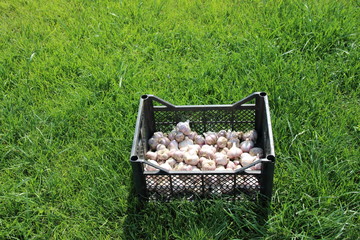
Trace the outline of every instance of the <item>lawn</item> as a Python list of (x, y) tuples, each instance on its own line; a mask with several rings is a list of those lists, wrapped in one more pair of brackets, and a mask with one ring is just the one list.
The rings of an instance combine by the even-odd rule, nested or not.
[[(359, 36), (360, 9), (359, 1), (301, 0), (208, 0), (149, 0), (145, 1), (115, 0), (4, 0), (0, 4), (0, 239), (275, 239), (357, 239), (360, 235), (359, 155), (360, 135), (360, 69)], [(184, 201), (139, 205), (133, 193), (131, 167), (129, 159), (140, 95), (153, 94), (176, 105), (231, 104), (257, 91), (265, 91), (269, 97), (275, 145), (276, 162), (272, 203), (268, 219), (264, 222), (259, 220), (254, 212), (259, 207), (248, 203), (232, 203), (216, 200), (191, 203)]]

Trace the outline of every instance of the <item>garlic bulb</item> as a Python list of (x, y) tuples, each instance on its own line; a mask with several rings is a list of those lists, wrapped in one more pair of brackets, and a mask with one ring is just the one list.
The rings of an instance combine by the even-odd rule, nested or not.
[(151, 137), (148, 141), (148, 143), (151, 149), (154, 150), (155, 150), (158, 144), (158, 139), (152, 138)]
[(233, 145), (229, 150), (227, 153), (227, 156), (231, 159), (235, 159), (239, 158), (242, 153), (242, 150), (241, 149), (237, 147), (235, 143), (233, 143)]
[(207, 160), (202, 161), (202, 165), (201, 170), (206, 171), (212, 171), (216, 169), (216, 165), (215, 161), (206, 159)]
[(197, 165), (199, 161), (199, 157), (198, 155), (187, 152), (184, 155), (184, 162), (188, 164), (193, 166)]
[(219, 137), (225, 137), (225, 139), (227, 135), (227, 131), (223, 130), (220, 130), (217, 135)]
[(248, 153), (244, 153), (240, 155), (242, 156), (241, 157), (240, 161), (242, 166), (245, 167), (252, 163), (256, 160), (257, 157), (256, 156), (252, 156)]
[(199, 151), (199, 156), (201, 157), (205, 157), (209, 159), (213, 159), (215, 156), (216, 148), (212, 146), (208, 145), (203, 145)]
[(238, 160), (234, 160), (233, 162), (236, 166), (239, 165), (240, 165), (240, 161)]
[(181, 132), (177, 132), (175, 136), (175, 140), (178, 142), (182, 142), (185, 138), (185, 135)]
[(188, 149), (187, 150), (188, 152), (192, 151), (196, 151), (195, 152), (197, 155), (201, 147), (199, 145), (195, 144), (192, 145), (188, 145)]
[(169, 150), (165, 148), (165, 149), (158, 150), (158, 157), (157, 157), (159, 161), (166, 161), (169, 157)]
[(192, 131), (187, 135), (189, 139), (194, 140), (195, 140), (195, 137), (199, 135), (194, 131)]
[(193, 145), (193, 141), (187, 137), (185, 137), (185, 139), (181, 142), (179, 144), (179, 149), (185, 151), (188, 149), (189, 145)]
[(254, 146), (254, 142), (252, 141), (248, 138), (246, 140), (240, 143), (240, 149), (244, 152), (249, 152), (251, 148), (252, 149)]
[(255, 148), (250, 149), (249, 154), (253, 156), (255, 156), (259, 155), (259, 158), (262, 158), (263, 156), (263, 149), (258, 147), (253, 147)]
[(217, 165), (220, 165), (225, 166), (229, 161), (228, 157), (226, 157), (228, 156), (224, 154), (219, 152), (216, 152), (215, 155), (215, 161)]
[(168, 159), (168, 161), (167, 159), (165, 163), (169, 164), (171, 167), (171, 168), (175, 168), (174, 167), (177, 162), (175, 159), (171, 158)]
[(158, 144), (156, 148), (157, 152), (158, 150), (167, 149), (165, 145), (161, 144)]
[(216, 144), (217, 140), (217, 134), (213, 132), (207, 132), (209, 133), (204, 133), (205, 139), (205, 143), (209, 145), (212, 145)]
[(156, 160), (157, 158), (157, 152), (148, 151), (145, 155), (145, 158), (148, 160)]
[(153, 134), (153, 138), (158, 139), (164, 137), (164, 134), (161, 132), (156, 132)]
[(170, 142), (170, 140), (166, 137), (163, 137), (159, 138), (158, 143), (160, 144), (164, 144), (162, 145), (168, 146)]
[(260, 164), (262, 163), (259, 163), (251, 167), (251, 170), (261, 170), (262, 165)]
[(175, 135), (176, 137), (177, 131), (176, 130), (172, 130), (168, 135), (168, 137), (170, 141), (175, 140)]
[(199, 135), (197, 135), (194, 140), (194, 143), (200, 145), (201, 146), (205, 144), (205, 138), (203, 136)]
[(242, 137), (242, 138), (244, 141), (248, 139), (254, 142), (257, 140), (258, 135), (256, 130), (252, 130), (245, 132)]
[(233, 144), (234, 142), (238, 148), (240, 145), (240, 140), (236, 138), (231, 138), (228, 140), (227, 147), (230, 148), (231, 148)]
[(172, 140), (167, 147), (169, 150), (176, 149), (174, 150), (178, 150), (178, 142), (176, 140)]
[(179, 122), (176, 127), (179, 132), (181, 132), (186, 135), (190, 134), (191, 130), (189, 123), (189, 120), (188, 120), (184, 122)]
[(217, 146), (222, 149), (223, 147), (224, 149), (227, 145), (227, 141), (228, 142), (227, 138), (226, 138), (222, 136), (220, 136), (217, 140)]
[(233, 161), (229, 161), (226, 166), (226, 169), (230, 170), (234, 170), (236, 165), (235, 164)]
[[(146, 166), (145, 167), (145, 171), (157, 171), (160, 170), (147, 164), (145, 164)], [(149, 162), (158, 166), (160, 165), (154, 160), (148, 160), (148, 162)]]
[(175, 151), (172, 155), (172, 159), (173, 158), (178, 162), (183, 162), (184, 158), (184, 152), (179, 150)]

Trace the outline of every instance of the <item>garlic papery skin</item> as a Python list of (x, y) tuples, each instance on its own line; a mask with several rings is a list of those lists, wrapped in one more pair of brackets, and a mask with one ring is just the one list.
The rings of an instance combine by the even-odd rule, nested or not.
[(240, 161), (238, 160), (234, 160), (233, 162), (236, 166), (239, 165), (240, 165)]
[(168, 137), (170, 141), (175, 140), (175, 135), (176, 137), (177, 131), (176, 130), (172, 130), (168, 135)]
[(249, 154), (253, 156), (255, 156), (259, 155), (259, 158), (262, 158), (263, 156), (263, 149), (258, 147), (253, 147), (255, 148), (250, 149)]
[(230, 159), (235, 159), (239, 158), (242, 153), (242, 150), (241, 149), (237, 147), (235, 143), (233, 143), (233, 145), (229, 150), (227, 153), (227, 155), (229, 158)]
[(157, 158), (157, 152), (148, 151), (145, 155), (145, 158), (148, 160), (156, 160)]
[(202, 165), (201, 170), (206, 171), (212, 171), (216, 169), (216, 165), (215, 161), (206, 159), (207, 160), (202, 161)]
[(217, 146), (221, 149), (227, 147), (227, 142), (228, 142), (227, 138), (226, 138), (222, 136), (220, 136), (217, 140), (217, 144), (216, 142)]
[(189, 124), (189, 120), (188, 120), (184, 122), (179, 122), (176, 127), (176, 129), (186, 135), (189, 135), (191, 131), (190, 125)]
[(169, 158), (168, 161), (167, 159), (165, 163), (169, 164), (171, 167), (172, 168), (174, 168), (176, 163), (178, 162), (174, 159), (173, 158)]
[(178, 142), (176, 140), (172, 140), (167, 147), (169, 150), (176, 149), (174, 150), (178, 150)]
[(199, 135), (197, 135), (194, 140), (194, 143), (200, 145), (201, 146), (205, 144), (205, 138), (203, 136)]
[(241, 157), (240, 161), (242, 166), (245, 167), (254, 162), (257, 158), (256, 156), (252, 156), (248, 153), (243, 153), (242, 155), (241, 153)]
[(178, 150), (176, 151), (172, 154), (172, 158), (173, 158), (178, 162), (183, 162), (184, 158), (184, 154), (186, 154), (182, 151)]
[(148, 141), (148, 143), (150, 147), (150, 149), (155, 150), (156, 150), (158, 143), (158, 139), (152, 138), (151, 137)]
[(165, 148), (166, 149), (162, 149), (157, 151), (158, 155), (157, 159), (160, 161), (166, 161), (169, 157), (169, 150)]
[(219, 152), (216, 152), (215, 155), (215, 161), (217, 165), (220, 165), (224, 166), (228, 164), (229, 160), (227, 156), (227, 155), (224, 154)]
[(256, 130), (252, 130), (245, 132), (242, 137), (242, 138), (244, 141), (248, 139), (254, 142), (257, 140), (258, 135)]
[(240, 143), (240, 149), (244, 152), (249, 152), (254, 146), (254, 142), (252, 141), (248, 138), (246, 140)]
[(175, 140), (178, 142), (182, 142), (185, 138), (185, 135), (181, 132), (177, 132), (175, 136)]
[(199, 157), (198, 155), (187, 152), (186, 152), (184, 156), (184, 162), (188, 164), (193, 166), (197, 165), (199, 161)]
[(185, 137), (185, 139), (181, 142), (179, 144), (179, 149), (183, 151), (186, 151), (188, 149), (189, 145), (193, 145), (193, 141), (187, 137)]
[[(146, 171), (157, 171), (160, 170), (147, 164), (144, 165), (146, 165), (144, 169)], [(154, 160), (149, 160), (147, 161), (155, 165), (159, 166), (159, 164)]]

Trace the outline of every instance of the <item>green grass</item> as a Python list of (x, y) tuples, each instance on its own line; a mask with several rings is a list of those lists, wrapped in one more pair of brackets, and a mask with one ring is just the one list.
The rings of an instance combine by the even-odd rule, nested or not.
[[(356, 239), (360, 236), (359, 193), (360, 97), (359, 24), (360, 20), (359, 1), (317, 1), (273, 0), (239, 1), (235, 0), (193, 1), (61, 0), (52, 1), (4, 0), (0, 5), (0, 239), (288, 239)], [(256, 206), (244, 204), (235, 205), (221, 201), (158, 203), (139, 206), (131, 193), (131, 169), (129, 158), (139, 99), (143, 93), (154, 94), (174, 104), (231, 104), (256, 91), (266, 91), (269, 97), (277, 158), (272, 205), (268, 220), (264, 223), (258, 220), (253, 212)]]

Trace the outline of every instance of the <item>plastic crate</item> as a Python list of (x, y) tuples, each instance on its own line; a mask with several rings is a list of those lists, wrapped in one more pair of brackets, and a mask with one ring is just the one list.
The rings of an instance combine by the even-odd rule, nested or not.
[[(145, 95), (141, 96), (130, 160), (133, 168), (134, 185), (139, 198), (143, 200), (157, 200), (168, 201), (180, 198), (191, 200), (201, 198), (222, 197), (233, 200), (240, 200), (247, 199), (259, 201), (264, 205), (268, 205), (271, 197), (272, 192), (275, 156), (268, 98), (266, 92), (256, 92), (231, 105), (194, 105), (176, 106), (153, 95)], [(144, 155), (150, 149), (146, 141), (157, 131), (170, 132), (178, 122), (190, 120), (190, 128), (200, 134), (209, 131), (231, 130), (244, 131), (255, 129), (258, 133), (258, 138), (256, 142), (256, 146), (263, 148), (265, 157), (256, 161), (252, 164), (234, 171), (203, 171), (199, 172), (185, 171), (170, 171), (154, 165), (144, 159)], [(144, 164), (148, 164), (160, 170), (154, 172), (144, 171)], [(261, 162), (261, 170), (250, 170), (250, 167)]]

